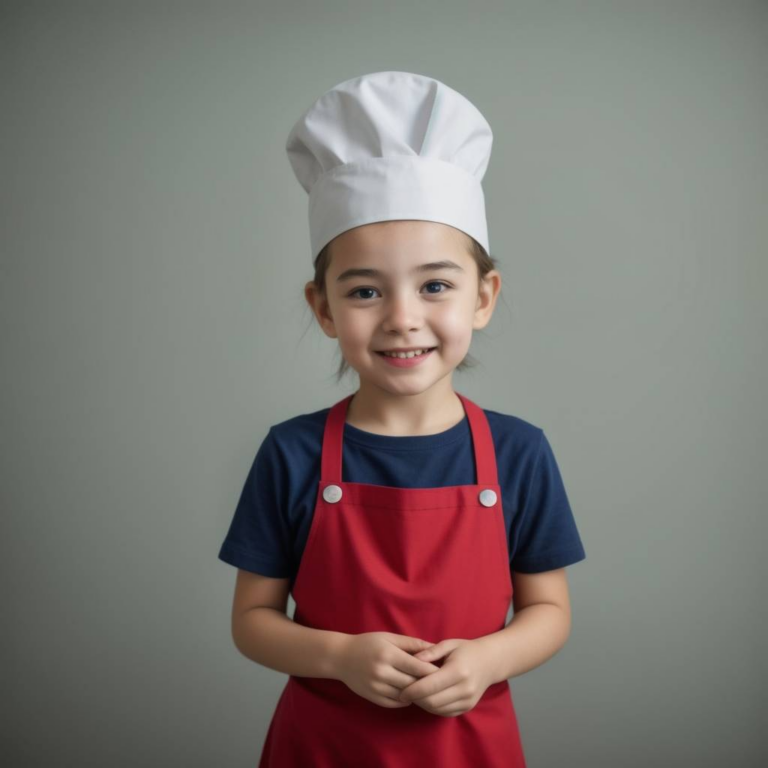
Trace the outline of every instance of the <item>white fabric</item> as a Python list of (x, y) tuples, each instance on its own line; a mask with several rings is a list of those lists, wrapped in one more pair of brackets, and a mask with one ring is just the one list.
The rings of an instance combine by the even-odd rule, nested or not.
[(342, 82), (318, 98), (295, 123), (286, 141), (286, 151), (297, 180), (309, 194), (309, 224), (312, 262), (327, 243), (344, 231), (364, 224), (395, 219), (427, 220), (448, 224), (470, 235), (490, 252), (482, 180), (488, 166), (493, 138), (491, 128), (479, 110), (461, 94), (434, 78), (400, 71), (385, 71), (365, 75)]

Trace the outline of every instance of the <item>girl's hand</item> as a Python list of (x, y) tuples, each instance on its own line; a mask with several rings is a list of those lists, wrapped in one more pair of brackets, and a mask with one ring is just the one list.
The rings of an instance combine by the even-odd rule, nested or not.
[(387, 708), (398, 708), (409, 706), (411, 702), (400, 701), (398, 697), (402, 689), (424, 676), (439, 670), (437, 666), (412, 655), (431, 646), (427, 641), (409, 636), (380, 631), (348, 635), (339, 656), (336, 677), (347, 685), (352, 691), (374, 703)]
[(432, 662), (445, 657), (445, 662), (437, 671), (412, 683), (403, 689), (400, 695), (400, 701), (412, 702), (431, 713), (448, 717), (462, 714), (473, 708), (493, 681), (489, 657), (475, 640), (459, 639), (447, 639), (415, 654), (414, 659)]

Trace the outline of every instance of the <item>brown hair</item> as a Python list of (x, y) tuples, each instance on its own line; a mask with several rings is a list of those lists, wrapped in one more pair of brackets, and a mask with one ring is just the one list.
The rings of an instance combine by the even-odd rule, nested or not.
[[(477, 266), (479, 285), (489, 271), (497, 268), (497, 260), (488, 254), (483, 247), (472, 236), (466, 235), (469, 245), (469, 252)], [(329, 241), (319, 253), (314, 262), (315, 275), (313, 281), (321, 295), (327, 298), (325, 278), (330, 262), (330, 246), (333, 241)], [(474, 367), (478, 362), (468, 353), (456, 368), (460, 371)], [(339, 383), (344, 374), (351, 368), (343, 356), (336, 374), (336, 382)]]

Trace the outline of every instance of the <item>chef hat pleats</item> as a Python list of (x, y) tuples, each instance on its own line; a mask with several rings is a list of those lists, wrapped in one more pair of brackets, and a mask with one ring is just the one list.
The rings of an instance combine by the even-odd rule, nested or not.
[(286, 142), (286, 152), (296, 177), (309, 196), (308, 205), (311, 254), (313, 262), (324, 246), (340, 233), (360, 225), (387, 220), (410, 219), (434, 221), (452, 226), (475, 238), (489, 253), (489, 245), (482, 180), (489, 162), (493, 138), (490, 126), (478, 109), (461, 94), (433, 78), (396, 70), (365, 75), (342, 82), (318, 98), (292, 127)]

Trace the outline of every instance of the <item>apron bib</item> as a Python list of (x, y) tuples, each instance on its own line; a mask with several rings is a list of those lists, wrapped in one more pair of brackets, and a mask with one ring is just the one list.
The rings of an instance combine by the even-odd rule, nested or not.
[[(304, 626), (353, 634), (382, 631), (413, 636), (435, 643), (448, 638), (474, 639), (503, 629), (513, 592), (493, 440), (484, 410), (457, 392), (469, 420), (474, 452), (477, 484), (428, 488), (403, 488), (342, 481), (342, 440), (350, 394), (330, 408), (324, 429), (320, 479), (312, 523), (292, 592), (297, 607), (293, 619)], [(430, 713), (415, 705), (391, 709), (370, 702), (338, 680), (290, 676), (277, 704), (263, 747), (259, 768), (420, 768), (426, 765), (453, 768), (526, 768), (508, 680), (491, 684), (472, 710), (448, 718)]]

